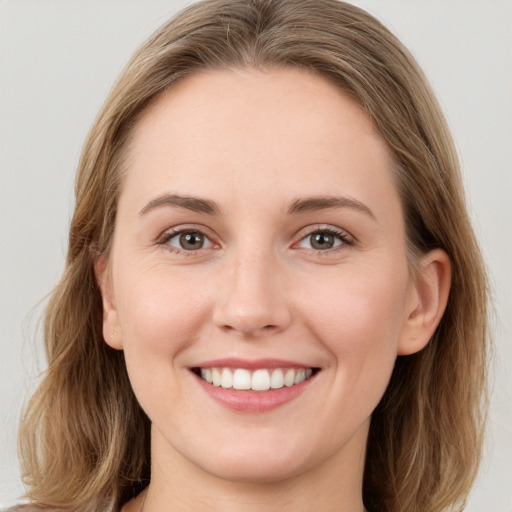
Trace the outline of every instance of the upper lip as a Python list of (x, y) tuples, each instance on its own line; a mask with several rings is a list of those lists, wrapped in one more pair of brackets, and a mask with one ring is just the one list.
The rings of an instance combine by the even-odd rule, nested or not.
[(223, 358), (202, 362), (192, 367), (196, 368), (203, 368), (201, 369), (217, 367), (253, 369), (261, 369), (266, 368), (270, 369), (277, 368), (314, 368), (310, 365), (295, 361), (269, 358), (251, 359), (252, 360), (237, 358)]

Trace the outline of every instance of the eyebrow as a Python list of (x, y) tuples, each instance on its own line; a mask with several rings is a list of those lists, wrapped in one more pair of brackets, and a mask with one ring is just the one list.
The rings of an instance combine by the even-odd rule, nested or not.
[[(377, 219), (370, 208), (363, 203), (353, 198), (344, 196), (315, 196), (306, 198), (296, 199), (291, 202), (287, 212), (289, 215), (299, 213), (305, 213), (318, 211), (333, 208), (350, 208), (364, 213), (374, 219)], [(152, 200), (140, 210), (139, 215), (143, 215), (152, 210), (163, 206), (178, 207), (211, 215), (220, 215), (220, 209), (214, 201), (190, 196), (184, 196), (176, 194), (164, 194)]]
[(188, 196), (184, 196), (175, 194), (164, 194), (152, 200), (140, 210), (139, 215), (143, 215), (148, 212), (161, 206), (180, 207), (196, 212), (206, 213), (212, 215), (220, 215), (220, 210), (214, 201)]
[(347, 208), (356, 210), (365, 214), (376, 220), (375, 216), (371, 209), (363, 203), (353, 198), (346, 196), (316, 196), (314, 197), (303, 198), (292, 201), (288, 209), (288, 214), (314, 212), (326, 209), (335, 208)]

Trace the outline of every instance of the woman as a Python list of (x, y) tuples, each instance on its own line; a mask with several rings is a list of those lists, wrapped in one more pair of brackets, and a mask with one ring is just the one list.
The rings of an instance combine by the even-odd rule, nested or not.
[(476, 472), (481, 443), (486, 331), (486, 277), (467, 215), (455, 152), (440, 110), (421, 72), (403, 46), (378, 22), (358, 8), (336, 1), (213, 1), (195, 4), (163, 27), (139, 50), (114, 87), (86, 142), (77, 178), (76, 201), (65, 273), (47, 310), (46, 335), (49, 369), (27, 412), (21, 432), (22, 460), (33, 507), (67, 510), (314, 510), (439, 511), (463, 504)]

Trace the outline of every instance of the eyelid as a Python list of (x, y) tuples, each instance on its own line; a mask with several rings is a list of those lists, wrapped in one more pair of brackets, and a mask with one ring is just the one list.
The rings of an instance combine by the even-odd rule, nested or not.
[[(163, 247), (170, 252), (176, 253), (187, 256), (192, 256), (213, 248), (218, 248), (222, 245), (215, 241), (216, 236), (210, 229), (203, 225), (199, 224), (182, 224), (165, 229), (156, 239), (155, 243)], [(308, 251), (320, 255), (327, 255), (344, 249), (357, 243), (357, 239), (346, 230), (335, 226), (323, 224), (317, 224), (302, 228), (295, 237), (296, 241), (291, 246), (295, 247), (308, 237), (316, 233), (328, 233), (339, 238), (342, 243), (335, 247), (323, 250), (304, 248)], [(205, 247), (195, 250), (189, 250), (181, 249), (168, 245), (168, 241), (172, 238), (185, 232), (196, 232), (202, 234), (213, 244), (209, 247)]]
[[(221, 245), (214, 241), (215, 236), (212, 234), (211, 230), (202, 225), (194, 224), (184, 224), (180, 225), (174, 226), (165, 230), (156, 238), (155, 243), (160, 246), (171, 252), (181, 254), (187, 256), (192, 256), (203, 252), (203, 250), (207, 250), (218, 247)], [(168, 244), (169, 240), (185, 232), (198, 233), (202, 235), (210, 241), (211, 246), (202, 248), (195, 250), (186, 250), (175, 247)]]
[(292, 245), (296, 246), (310, 236), (316, 233), (328, 233), (340, 239), (342, 243), (332, 248), (321, 250), (311, 248), (306, 250), (314, 252), (319, 255), (332, 253), (337, 251), (342, 250), (348, 246), (352, 246), (357, 242), (354, 236), (344, 229), (335, 226), (323, 224), (325, 225), (316, 225), (303, 228), (297, 235), (297, 241)]

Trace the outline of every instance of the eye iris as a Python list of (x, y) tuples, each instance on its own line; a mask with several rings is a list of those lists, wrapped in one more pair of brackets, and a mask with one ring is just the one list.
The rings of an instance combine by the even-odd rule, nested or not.
[(197, 233), (193, 233), (189, 232), (190, 233), (184, 233), (180, 235), (179, 241), (182, 248), (188, 250), (196, 250), (202, 248), (204, 244), (204, 239), (203, 235)]
[(334, 236), (328, 233), (316, 233), (311, 236), (311, 246), (316, 249), (322, 250), (331, 249), (334, 245)]

